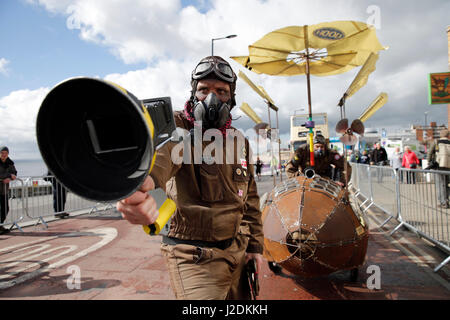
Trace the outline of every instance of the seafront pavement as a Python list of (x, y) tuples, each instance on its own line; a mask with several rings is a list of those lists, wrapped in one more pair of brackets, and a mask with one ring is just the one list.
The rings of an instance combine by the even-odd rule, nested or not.
[[(160, 236), (150, 237), (144, 233), (141, 226), (132, 225), (122, 219), (118, 211), (110, 210), (77, 216), (50, 222), (47, 229), (32, 226), (23, 228), (23, 233), (17, 230), (0, 237), (0, 299), (89, 300), (171, 300), (175, 299), (170, 287), (169, 279), (163, 258), (159, 250)], [(341, 271), (324, 277), (305, 279), (291, 274), (284, 270), (279, 276), (272, 273), (265, 262), (260, 278), (260, 300), (347, 300), (446, 299), (450, 298), (449, 267), (445, 266), (435, 274), (432, 269), (445, 258), (445, 254), (408, 231), (401, 229), (392, 236), (387, 235), (396, 225), (392, 220), (382, 228), (378, 228), (386, 216), (379, 210), (372, 208), (368, 213), (370, 232), (368, 251), (365, 263), (359, 269), (359, 276), (356, 282), (350, 281), (349, 271)], [(263, 176), (262, 180), (257, 182), (260, 195), (271, 190), (273, 186), (273, 177)], [(380, 289), (370, 288), (372, 274), (370, 266), (380, 267)], [(277, 184), (281, 177), (276, 177)]]

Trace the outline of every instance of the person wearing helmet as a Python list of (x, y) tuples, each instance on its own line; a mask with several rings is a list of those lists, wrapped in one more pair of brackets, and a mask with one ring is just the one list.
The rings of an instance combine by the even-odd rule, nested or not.
[[(318, 134), (313, 138), (314, 158), (314, 167), (311, 168), (310, 159), (310, 149), (308, 143), (301, 146), (296, 150), (294, 155), (290, 160), (286, 166), (286, 170), (288, 178), (296, 177), (300, 174), (299, 170), (304, 174), (307, 169), (314, 169), (314, 173), (324, 177), (332, 179), (342, 186), (345, 186), (346, 182), (344, 174), (344, 160), (342, 156), (335, 151), (328, 148), (326, 140), (322, 135)], [(351, 171), (351, 167), (347, 165), (347, 180), (350, 180)]]
[[(205, 138), (201, 141), (203, 156), (199, 164), (194, 157), (196, 143), (192, 144), (189, 156), (193, 161), (174, 162), (171, 157), (176, 144), (168, 143), (158, 151), (153, 168), (140, 190), (128, 198), (117, 203), (117, 208), (128, 221), (134, 224), (150, 225), (156, 220), (158, 213), (154, 199), (146, 192), (156, 187), (164, 188), (169, 198), (176, 202), (177, 209), (172, 217), (167, 235), (163, 235), (161, 250), (166, 262), (170, 277), (171, 285), (177, 299), (216, 299), (251, 299), (250, 291), (244, 265), (251, 259), (256, 260), (258, 272), (262, 265), (263, 239), (261, 216), (253, 166), (250, 162), (251, 156), (249, 142), (240, 132), (231, 127), (231, 110), (236, 104), (235, 100), (236, 76), (231, 67), (222, 57), (210, 56), (201, 60), (192, 72), (191, 79), (192, 93), (183, 110), (174, 112), (176, 126), (194, 134), (200, 129), (205, 134), (211, 130), (217, 133), (223, 140), (241, 138), (245, 143), (241, 148), (234, 144), (222, 143), (223, 156), (228, 160), (222, 163), (210, 162), (205, 155), (205, 150), (208, 145)], [(183, 160), (186, 152), (183, 148)]]

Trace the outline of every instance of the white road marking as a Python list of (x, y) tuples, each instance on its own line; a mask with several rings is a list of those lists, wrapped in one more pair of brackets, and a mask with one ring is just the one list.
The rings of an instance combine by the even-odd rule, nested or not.
[[(12, 249), (45, 241), (47, 241), (61, 237), (68, 237), (80, 235), (84, 235), (88, 232), (101, 237), (101, 240), (93, 245), (71, 256), (62, 259), (47, 266), (34, 271), (12, 280), (0, 282), (0, 290), (9, 288), (17, 284), (19, 284), (36, 277), (43, 273), (50, 271), (73, 261), (87, 255), (92, 252), (97, 250), (110, 242), (117, 237), (117, 230), (114, 228), (100, 228), (96, 229), (92, 229), (77, 233), (70, 233), (58, 236), (54, 236), (29, 242), (28, 243), (16, 245), (1, 249), (0, 252), (8, 251)], [(76, 249), (76, 246), (63, 246), (68, 248), (67, 250), (54, 256), (52, 256), (43, 260), (24, 267), (22, 271), (16, 271), (16, 274), (30, 268), (41, 264), (42, 263), (53, 259)], [(58, 247), (46, 251), (37, 255), (38, 256), (42, 254), (54, 251), (63, 247)], [(25, 248), (17, 250), (21, 251)], [(12, 261), (11, 258), (7, 261)], [(19, 256), (23, 258), (23, 255)], [(26, 258), (30, 260), (30, 257)]]
[(23, 248), (12, 252), (16, 253), (23, 250), (38, 246), (38, 248), (30, 252), (27, 252), (21, 255), (11, 257), (11, 258), (0, 261), (3, 263), (14, 261), (16, 261), (1, 267), (0, 270), (14, 266), (21, 262), (21, 258), (26, 257), (29, 259), (28, 255), (44, 250), (50, 247), (50, 245), (48, 244), (44, 244), (42, 245), (36, 245), (24, 248)]
[[(69, 248), (55, 255), (39, 261), (40, 262), (33, 262), (17, 270), (12, 272), (8, 272), (8, 273), (4, 275), (0, 275), (0, 280), (8, 278), (10, 278), (15, 275), (20, 273), (31, 268), (41, 265), (44, 263), (49, 261), (55, 259), (60, 256), (68, 253), (77, 249), (79, 247), (74, 245), (73, 245), (70, 245), (66, 246), (62, 246), (58, 247), (36, 254), (32, 256), (28, 256), (26, 261), (32, 262), (31, 261), (39, 256), (53, 252), (58, 250), (62, 248)], [(8, 265), (7, 266), (7, 267), (11, 267), (23, 262), (22, 260), (18, 260), (18, 261), (12, 263)]]
[(28, 245), (29, 245), (46, 241), (50, 241), (50, 240), (58, 238), (58, 236), (51, 236), (53, 237), (48, 237), (41, 239), (40, 239), (26, 243), (23, 243), (0, 249), (0, 253), (3, 252), (8, 251), (14, 249), (18, 247), (24, 247)]

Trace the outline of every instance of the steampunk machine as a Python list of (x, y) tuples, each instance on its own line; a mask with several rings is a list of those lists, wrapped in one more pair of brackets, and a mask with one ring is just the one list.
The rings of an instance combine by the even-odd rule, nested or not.
[(358, 21), (336, 21), (310, 25), (285, 27), (271, 32), (249, 46), (249, 56), (230, 57), (254, 73), (281, 76), (307, 75), (308, 118), (303, 125), (308, 131), (310, 169), (303, 168), (303, 175), (280, 182), (268, 195), (262, 209), (262, 218), (264, 233), (264, 254), (272, 271), (278, 273), (283, 268), (296, 275), (307, 277), (321, 276), (342, 270), (351, 270), (351, 280), (356, 280), (359, 268), (364, 262), (367, 250), (369, 233), (367, 224), (359, 207), (355, 201), (350, 201), (351, 196), (348, 190), (348, 183), (343, 187), (331, 180), (316, 175), (314, 171), (315, 166), (313, 144), (315, 123), (313, 119), (310, 76), (330, 76), (346, 72), (356, 67), (364, 65), (338, 105), (341, 109), (341, 119), (336, 128), (344, 145), (354, 145), (358, 139), (352, 133), (364, 134), (363, 120), (354, 120), (350, 125), (345, 116), (345, 101), (365, 84), (370, 73), (374, 71), (379, 51), (387, 48), (379, 44), (374, 27)]
[(273, 271), (277, 273), (282, 270), (269, 262), (274, 262), (294, 274), (306, 277), (320, 276), (343, 270), (351, 270), (351, 279), (356, 280), (358, 273), (358, 267), (364, 263), (368, 242), (368, 226), (361, 211), (354, 210), (349, 200), (348, 191), (333, 181), (314, 174), (314, 177), (300, 176), (289, 179), (277, 185), (269, 194), (262, 210), (262, 218), (264, 229), (264, 255)]

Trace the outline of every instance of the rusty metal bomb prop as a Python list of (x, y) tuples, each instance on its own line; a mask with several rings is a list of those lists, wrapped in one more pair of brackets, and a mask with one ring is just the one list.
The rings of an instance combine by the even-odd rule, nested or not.
[(277, 185), (268, 196), (262, 211), (262, 217), (264, 233), (264, 256), (268, 261), (275, 262), (293, 274), (305, 277), (310, 277), (326, 275), (341, 270), (354, 270), (364, 263), (368, 242), (368, 226), (360, 210), (354, 211), (348, 200), (348, 191), (332, 181), (316, 175), (312, 178), (301, 176), (289, 179)]

